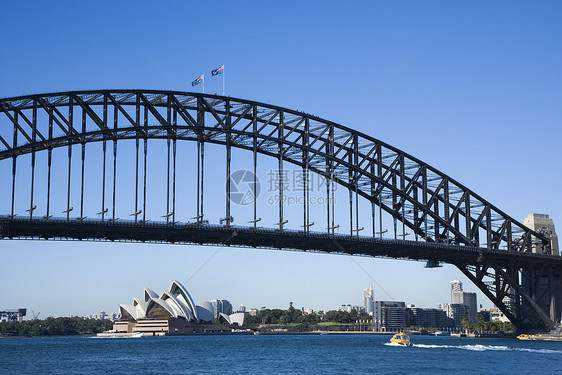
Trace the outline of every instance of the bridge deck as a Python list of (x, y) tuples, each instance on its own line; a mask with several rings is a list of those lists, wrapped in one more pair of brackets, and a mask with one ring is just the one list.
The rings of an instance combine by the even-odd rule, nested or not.
[(484, 258), (488, 262), (493, 262), (499, 265), (508, 265), (516, 262), (520, 264), (530, 263), (554, 266), (562, 266), (562, 257), (558, 256), (502, 250), (493, 250), (481, 248), (438, 243), (388, 239), (377, 239), (369, 237), (354, 237), (347, 235), (333, 235), (287, 230), (282, 231), (262, 228), (240, 227), (182, 223), (170, 224), (157, 222), (137, 223), (130, 221), (73, 220), (55, 219), (50, 220), (17, 218), (0, 218), (0, 238), (18, 238), (71, 239), (80, 240), (173, 243), (264, 248), (323, 252), (417, 260), (433, 260), (456, 264), (476, 264)]

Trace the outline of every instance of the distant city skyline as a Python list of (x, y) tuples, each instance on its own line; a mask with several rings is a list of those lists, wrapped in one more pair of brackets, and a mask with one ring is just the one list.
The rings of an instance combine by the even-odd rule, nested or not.
[[(204, 91), (222, 93), (222, 78), (226, 80), (226, 95), (269, 103), (314, 114), (365, 133), (398, 148), (446, 173), (522, 223), (529, 213), (549, 214), (555, 225), (562, 225), (562, 201), (559, 189), (562, 179), (555, 162), (562, 159), (560, 120), (562, 116), (562, 51), (559, 47), (561, 3), (453, 3), (445, 2), (285, 3), (209, 4), (176, 3), (165, 6), (144, 0), (135, 4), (113, 3), (83, 3), (65, 1), (52, 3), (5, 2), (0, 30), (5, 37), (3, 49), (11, 56), (0, 61), (0, 97), (83, 89), (136, 88), (201, 91), (202, 86), (190, 86), (195, 77), (224, 65), (226, 76), (208, 78)], [(115, 311), (117, 305), (137, 294), (139, 284), (165, 290), (171, 278), (184, 282), (198, 302), (221, 296), (236, 306), (287, 308), (292, 301), (295, 306), (323, 310), (335, 309), (343, 303), (362, 306), (361, 291), (371, 284), (379, 301), (407, 301), (417, 306), (434, 307), (450, 299), (449, 281), (458, 279), (487, 309), (494, 305), (452, 264), (427, 270), (422, 262), (261, 249), (107, 242), (10, 240), (1, 242), (0, 309), (26, 308), (46, 316), (88, 315), (96, 311)], [(208, 145), (207, 169), (224, 162), (224, 152)], [(224, 190), (224, 177), (210, 174), (209, 188)], [(142, 38), (119, 39), (115, 35), (128, 35), (139, 27), (148, 28)], [(245, 167), (246, 153), (235, 151), (232, 167)], [(210, 204), (209, 210), (224, 211), (224, 201)], [(8, 178), (0, 181), (3, 191), (10, 190)], [(46, 41), (37, 35), (65, 35)], [(0, 173), (12, 175), (9, 164)], [(264, 158), (263, 168), (273, 167)], [(347, 192), (339, 191), (344, 202)], [(156, 158), (154, 168), (162, 167)]]

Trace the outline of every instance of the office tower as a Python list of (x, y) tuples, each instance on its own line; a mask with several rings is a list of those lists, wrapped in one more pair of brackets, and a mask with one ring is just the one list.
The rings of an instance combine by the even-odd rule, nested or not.
[(466, 305), (468, 309), (468, 318), (472, 321), (476, 321), (477, 305), (477, 298), (476, 293), (472, 292), (462, 292), (463, 296), (463, 299), (462, 304)]
[(451, 303), (452, 304), (462, 304), (462, 298), (463, 300), (462, 291), (462, 284), (461, 282), (457, 280), (452, 280), (454, 281), (450, 281)]
[(365, 313), (372, 315), (374, 314), (375, 306), (374, 296), (374, 292), (372, 286), (371, 286), (367, 289), (363, 289), (362, 296), (363, 306)]

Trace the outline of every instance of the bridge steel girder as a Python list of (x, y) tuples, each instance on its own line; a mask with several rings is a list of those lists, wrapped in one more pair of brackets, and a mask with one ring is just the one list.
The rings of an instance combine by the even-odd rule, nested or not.
[[(14, 158), (14, 176), (17, 156), (39, 152), (65, 146), (69, 148), (69, 163), (71, 155), (71, 145), (103, 142), (114, 141), (114, 164), (118, 140), (133, 139), (137, 140), (162, 139), (187, 140), (203, 143), (214, 143), (260, 153), (278, 159), (280, 164), (287, 162), (318, 174), (347, 188), (380, 208), (414, 232), (415, 236), (423, 242), (480, 249), (487, 255), (497, 251), (514, 255), (536, 251), (543, 254), (550, 254), (550, 240), (542, 234), (531, 230), (447, 175), (414, 157), (379, 140), (346, 127), (309, 114), (253, 101), (221, 96), (171, 91), (143, 90), (97, 90), (57, 93), (0, 99), (0, 121), (3, 115), (8, 128), (0, 122), (0, 160)], [(48, 131), (40, 129), (38, 118), (47, 119)], [(79, 116), (73, 113), (82, 113), (82, 128), (74, 124)], [(305, 229), (309, 223), (306, 211), (303, 216)], [(280, 230), (283, 225), (282, 206), (280, 206)], [(456, 260), (457, 267), (466, 270), (466, 266)], [(67, 219), (72, 208), (68, 204)], [(34, 208), (30, 205), (30, 220)], [(13, 133), (13, 141), (6, 137)], [(145, 113), (142, 124), (140, 113)], [(495, 269), (500, 275), (504, 269)], [(109, 114), (113, 108), (113, 120)]]

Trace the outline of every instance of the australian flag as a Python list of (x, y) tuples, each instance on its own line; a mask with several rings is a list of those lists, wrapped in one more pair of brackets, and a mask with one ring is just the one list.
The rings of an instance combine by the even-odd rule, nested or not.
[(217, 76), (215, 75), (223, 74), (224, 70), (224, 65), (220, 66), (219, 68), (212, 70), (211, 74), (213, 75), (211, 76)]
[(204, 79), (204, 75), (202, 75), (198, 77), (193, 81), (192, 82), (192, 86), (195, 86), (202, 82)]

